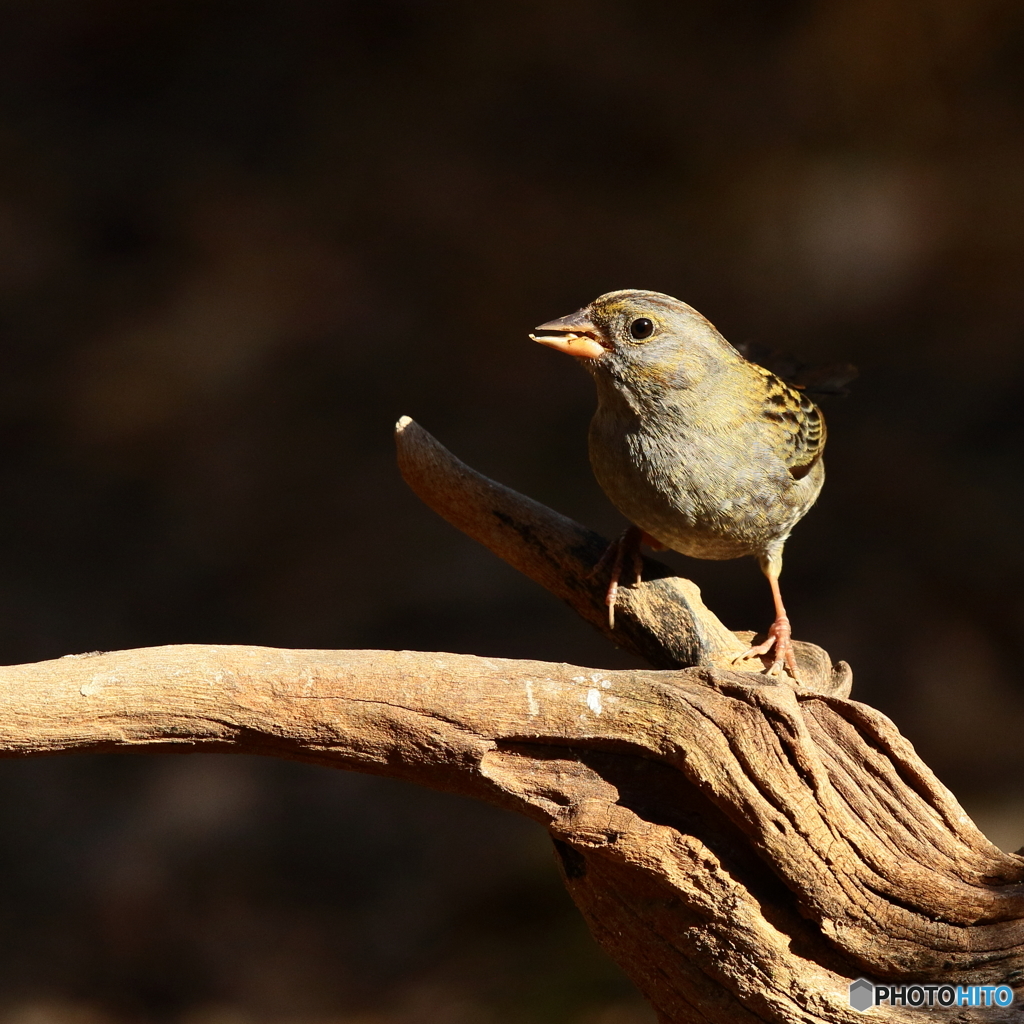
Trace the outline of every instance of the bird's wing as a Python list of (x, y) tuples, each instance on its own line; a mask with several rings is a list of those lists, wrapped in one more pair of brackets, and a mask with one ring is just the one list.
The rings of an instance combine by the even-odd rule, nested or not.
[(780, 453), (794, 479), (800, 479), (807, 474), (821, 457), (826, 439), (826, 428), (824, 418), (816, 405), (806, 396), (770, 371), (753, 363), (749, 363), (762, 378), (764, 387), (764, 416), (776, 431)]

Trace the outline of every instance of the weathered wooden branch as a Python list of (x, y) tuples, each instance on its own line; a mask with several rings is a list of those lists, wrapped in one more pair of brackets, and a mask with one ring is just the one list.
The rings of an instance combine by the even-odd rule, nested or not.
[[(663, 1022), (829, 1022), (862, 1020), (848, 1004), (848, 984), (860, 974), (877, 981), (1018, 984), (1024, 963), (1024, 859), (992, 847), (884, 715), (847, 699), (850, 671), (808, 644), (800, 649), (805, 686), (734, 668), (732, 659), (744, 646), (705, 609), (695, 588), (648, 562), (648, 583), (627, 590), (615, 641), (671, 670), (604, 671), (557, 664), (426, 653), (306, 651), (189, 645), (81, 656), (1, 669), (0, 753), (13, 756), (119, 749), (230, 750), (287, 757), (400, 778), (485, 800), (527, 815), (551, 830), (567, 886), (598, 938), (648, 996)], [(471, 472), (413, 424), (403, 422), (398, 441), (404, 475), (425, 500), (607, 631), (598, 582), (588, 576), (604, 542), (576, 524)], [(873, 1020), (1019, 1020), (1015, 1009), (878, 1009), (869, 1012)]]

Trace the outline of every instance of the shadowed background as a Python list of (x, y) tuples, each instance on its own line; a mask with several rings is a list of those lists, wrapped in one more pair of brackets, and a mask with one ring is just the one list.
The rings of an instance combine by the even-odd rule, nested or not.
[[(850, 398), (829, 403), (828, 479), (821, 500), (789, 542), (783, 585), (797, 634), (854, 664), (855, 696), (888, 712), (999, 845), (1024, 844), (1022, 446), (1024, 442), (1024, 5), (1008, 0), (803, 0), (799, 2), (292, 0), (127, 3), (123, 0), (5, 0), (0, 8), (0, 658), (13, 663), (84, 651), (192, 641), (328, 648), (418, 648), (622, 667), (633, 664), (556, 602), (434, 517), (403, 488), (393, 464), (391, 424), (409, 413), (473, 466), (611, 535), (623, 525), (589, 475), (585, 438), (594, 385), (571, 361), (527, 341), (527, 330), (617, 287), (662, 289), (697, 306), (734, 342), (755, 342), (813, 362), (853, 361), (862, 371)], [(592, 942), (559, 884), (542, 831), (499, 811), (381, 780), (256, 759), (84, 757), (0, 764), (0, 1014), (5, 1024), (181, 1021), (185, 1024), (526, 1024), (648, 1024), (650, 1013)], [(769, 591), (753, 562), (691, 562), (675, 560), (733, 629), (767, 627)]]

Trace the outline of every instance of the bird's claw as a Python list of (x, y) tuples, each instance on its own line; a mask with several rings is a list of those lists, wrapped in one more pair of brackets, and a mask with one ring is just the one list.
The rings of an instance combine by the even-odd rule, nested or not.
[(762, 658), (774, 649), (775, 656), (771, 666), (765, 671), (766, 675), (777, 675), (787, 669), (795, 682), (799, 682), (794, 646), (791, 638), (792, 632), (788, 617), (783, 615), (777, 618), (769, 629), (766, 640), (760, 644), (752, 646), (746, 651), (734, 659), (733, 664), (755, 657)]
[(609, 581), (605, 594), (604, 602), (608, 610), (608, 624), (610, 629), (615, 629), (615, 610), (623, 567), (627, 552), (630, 556), (635, 577), (634, 583), (639, 583), (642, 579), (642, 559), (640, 548), (645, 536), (638, 526), (630, 526), (615, 540), (610, 543), (590, 573), (588, 578), (595, 578), (611, 562), (611, 569)]

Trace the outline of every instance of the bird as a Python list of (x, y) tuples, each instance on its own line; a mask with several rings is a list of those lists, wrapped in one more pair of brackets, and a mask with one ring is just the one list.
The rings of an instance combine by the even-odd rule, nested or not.
[(771, 588), (776, 616), (763, 642), (750, 647), (736, 661), (773, 654), (768, 673), (798, 675), (790, 624), (779, 588), (784, 546), (794, 527), (816, 501), (824, 481), (825, 418), (811, 399), (771, 371), (742, 356), (703, 315), (680, 299), (654, 291), (627, 289), (605, 293), (573, 314), (539, 325), (530, 336), (536, 342), (574, 357), (595, 379), (598, 403), (588, 433), (590, 462), (597, 481), (613, 504), (633, 525), (608, 550), (594, 571), (613, 563), (606, 597), (612, 629), (619, 579), (626, 555), (631, 553), (639, 582), (639, 544), (644, 543), (705, 560), (755, 556)]

